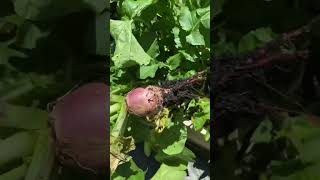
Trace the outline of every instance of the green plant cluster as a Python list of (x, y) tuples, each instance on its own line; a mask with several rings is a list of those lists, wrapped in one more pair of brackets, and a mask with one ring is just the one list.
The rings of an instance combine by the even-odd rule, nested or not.
[(143, 143), (145, 153), (148, 157), (152, 154), (161, 165), (152, 179), (184, 179), (187, 175), (187, 164), (195, 159), (195, 154), (185, 146), (188, 138), (188, 127), (203, 133), (203, 137), (209, 142), (210, 136), (210, 102), (209, 97), (201, 88), (197, 93), (199, 97), (178, 107), (165, 109), (161, 118), (157, 123), (163, 125), (164, 129), (159, 134), (145, 119), (126, 114), (124, 96), (133, 88), (151, 85), (158, 85), (162, 82), (166, 81), (187, 79), (201, 71), (207, 71), (210, 64), (210, 1), (190, 0), (186, 1), (178, 0), (161, 1), (157, 0), (144, 0), (140, 1), (130, 0), (122, 0), (118, 1), (111, 1), (111, 17), (110, 32), (112, 37), (110, 50), (111, 58), (111, 107), (110, 111), (111, 129), (111, 161), (112, 179), (118, 180), (123, 179), (145, 179), (146, 172), (138, 167), (127, 153), (135, 149), (135, 144)]
[[(48, 127), (49, 119), (47, 105), (67, 92), (81, 80), (91, 80), (98, 77), (97, 72), (88, 72), (88, 67), (97, 70), (96, 64), (101, 61), (91, 57), (105, 55), (107, 47), (106, 42), (106, 27), (105, 23), (107, 4), (104, 0), (91, 1), (84, 0), (78, 1), (50, 0), (46, 1), (38, 0), (5, 0), (0, 2), (0, 149), (0, 180), (18, 180), (23, 179), (30, 180), (71, 178), (55, 171), (54, 161), (55, 152), (50, 140), (51, 134)], [(80, 178), (73, 175), (76, 179)]]
[[(319, 105), (316, 101), (311, 111), (309, 106), (303, 106), (303, 111), (299, 112), (294, 116), (286, 111), (286, 108), (282, 111), (280, 110), (275, 113), (266, 114), (264, 118), (247, 121), (251, 117), (245, 116), (237, 118), (238, 124), (233, 132), (218, 140), (220, 145), (219, 150), (221, 153), (218, 161), (214, 162), (216, 169), (214, 172), (217, 178), (236, 179), (240, 180), (244, 179), (279, 180), (297, 180), (320, 179), (319, 169), (320, 165), (319, 156), (317, 150), (319, 146), (319, 135), (318, 118), (315, 114), (319, 114), (319, 109), (315, 108)], [(213, 7), (214, 14), (213, 21), (221, 14), (224, 18), (218, 19), (213, 28), (215, 36), (213, 39), (214, 56), (219, 57), (231, 56), (236, 57), (240, 57), (256, 50), (262, 47), (267, 43), (277, 38), (279, 34), (289, 32), (298, 28), (309, 22), (311, 18), (306, 15), (308, 13), (305, 8), (310, 3), (302, 1), (295, 1), (294, 5), (290, 6), (284, 1), (274, 1), (266, 2), (251, 1), (241, 2), (221, 0), (216, 0)], [(283, 102), (269, 97), (269, 101), (276, 107), (290, 107)], [(247, 136), (254, 125), (253, 121), (259, 121), (258, 125), (250, 137)], [(292, 96), (284, 92), (289, 101), (295, 101), (298, 95)], [(279, 51), (287, 53), (294, 52), (296, 49), (286, 49), (284, 48)], [(246, 142), (250, 142), (244, 152), (239, 152)], [(270, 75), (272, 78), (280, 80), (276, 73)], [(288, 82), (281, 82), (286, 87)], [(239, 9), (239, 3), (244, 5)], [(292, 79), (296, 77), (289, 75)], [(278, 14), (282, 14), (280, 19)], [(303, 43), (298, 45), (303, 47)]]

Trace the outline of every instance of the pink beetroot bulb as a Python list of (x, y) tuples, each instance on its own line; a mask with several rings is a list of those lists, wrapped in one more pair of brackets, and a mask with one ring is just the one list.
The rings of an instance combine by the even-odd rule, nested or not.
[(108, 146), (109, 126), (107, 110), (109, 106), (109, 100), (107, 100), (109, 88), (105, 83), (90, 83), (82, 86), (59, 99), (52, 111), (50, 115), (53, 120), (55, 137), (56, 140), (57, 152), (63, 164), (70, 166), (76, 166), (95, 171), (104, 171), (109, 166), (107, 162), (108, 154)]
[(168, 90), (159, 87), (153, 86), (149, 86), (145, 88), (143, 88), (139, 87), (129, 92), (126, 97), (126, 103), (128, 108), (128, 112), (137, 116), (145, 117), (148, 116), (152, 116), (159, 112), (163, 106), (163, 99), (164, 95)]

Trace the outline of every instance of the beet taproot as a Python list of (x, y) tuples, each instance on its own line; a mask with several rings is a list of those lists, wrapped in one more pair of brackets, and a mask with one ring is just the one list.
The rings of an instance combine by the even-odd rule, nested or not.
[(126, 101), (128, 113), (138, 116), (143, 117), (151, 117), (155, 115), (159, 112), (165, 107), (175, 104), (177, 105), (185, 100), (190, 99), (195, 97), (192, 92), (195, 86), (200, 85), (206, 80), (205, 73), (204, 71), (198, 73), (192, 77), (184, 80), (170, 81), (165, 82), (161, 87), (155, 86), (148, 86), (145, 88), (139, 87), (132, 90), (126, 95)]
[(50, 114), (52, 121), (57, 154), (59, 159), (62, 164), (73, 167), (78, 167), (96, 172), (105, 171), (109, 166), (108, 159), (109, 145), (109, 124), (108, 117), (109, 99), (108, 101), (109, 87), (103, 83), (88, 83), (58, 99)]
[(145, 88), (138, 87), (140, 88), (138, 88), (134, 89), (127, 94), (126, 98), (126, 102), (128, 110), (129, 113), (132, 114), (143, 117), (148, 116), (153, 116), (163, 108), (164, 97), (166, 93), (167, 93), (171, 90), (163, 88), (162, 88), (154, 86), (149, 86)]

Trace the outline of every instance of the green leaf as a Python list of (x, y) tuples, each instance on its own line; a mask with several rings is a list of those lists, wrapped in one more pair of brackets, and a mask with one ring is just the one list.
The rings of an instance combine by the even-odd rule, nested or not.
[(242, 53), (254, 50), (256, 47), (257, 49), (257, 42), (255, 37), (251, 35), (247, 35), (245, 36), (244, 36), (240, 39), (238, 47), (239, 47), (239, 52)]
[(305, 169), (306, 165), (301, 162), (301, 161), (297, 159), (293, 159), (293, 160), (284, 161), (280, 161), (272, 160), (270, 164), (270, 169), (274, 175), (278, 176), (277, 175), (285, 177), (286, 176), (288, 176), (295, 172), (301, 171), (301, 170)]
[(101, 13), (107, 6), (107, 1), (103, 0), (70, 0), (66, 1), (62, 0), (14, 0), (14, 7), (17, 14), (27, 19), (34, 20), (49, 20), (47, 19), (58, 17), (83, 10), (88, 9), (97, 13)]
[(113, 38), (115, 39), (116, 43), (116, 47), (115, 52), (112, 58), (113, 61), (116, 67), (119, 68), (127, 67), (136, 64), (143, 65), (147, 65), (149, 64), (151, 59), (152, 59), (144, 50), (134, 36), (131, 31), (131, 21), (130, 21), (111, 20), (111, 27), (110, 31)]
[(182, 56), (181, 53), (178, 53), (168, 58), (167, 61), (166, 60), (168, 66), (170, 70), (174, 70), (179, 67), (182, 60)]
[(292, 123), (290, 128), (282, 130), (279, 134), (279, 136), (285, 136), (289, 138), (296, 146), (298, 150), (300, 155), (300, 159), (304, 161), (305, 162), (319, 162), (320, 164), (320, 155), (317, 150), (320, 146), (320, 139), (319, 141), (320, 133), (320, 128), (318, 127), (312, 126), (309, 121), (307, 121), (308, 116), (303, 115), (292, 118), (287, 119)]
[(154, 3), (158, 1), (156, 0), (138, 0), (140, 1), (134, 0), (124, 0), (122, 4), (122, 9), (129, 18), (133, 18), (137, 16), (140, 16), (141, 12), (149, 6)]
[(205, 8), (201, 8), (196, 10), (198, 15), (200, 16), (200, 20), (202, 24), (206, 29), (210, 29), (210, 6), (209, 6)]
[(191, 150), (186, 147), (185, 147), (181, 153), (173, 155), (170, 155), (170, 156), (165, 153), (161, 151), (160, 151), (156, 154), (155, 159), (159, 162), (170, 164), (181, 164), (188, 165), (188, 162), (193, 162), (195, 160), (196, 156)]
[(193, 113), (192, 120), (194, 127), (195, 130), (198, 131), (202, 129), (206, 123), (210, 121), (210, 100), (207, 98), (200, 98), (202, 99), (194, 100), (190, 101), (190, 102), (187, 109), (190, 110), (195, 110), (197, 111)]
[(191, 62), (196, 62), (195, 59), (197, 57), (193, 57), (188, 53), (184, 50), (179, 50), (179, 52), (183, 55), (185, 59)]
[[(130, 127), (129, 125), (130, 131), (128, 132), (128, 136), (132, 136), (135, 140), (136, 144), (137, 143), (145, 141), (149, 141), (150, 136), (150, 132), (151, 130), (148, 125), (148, 124), (145, 123), (145, 119), (141, 117), (129, 116), (129, 118), (128, 118), (130, 122), (134, 122), (135, 123), (130, 123)], [(142, 130), (143, 128), (143, 132)]]
[(213, 45), (213, 49), (215, 49), (214, 55), (218, 57), (218, 56), (227, 55), (235, 55), (238, 51), (238, 46), (237, 48), (234, 42), (227, 42), (224, 34), (219, 34), (219, 41), (214, 44)]
[(152, 78), (154, 78), (159, 67), (159, 65), (157, 64), (152, 64), (154, 65), (144, 66), (145, 65), (140, 66), (139, 78), (141, 79), (145, 79), (149, 77)]
[(310, 162), (316, 162), (320, 163), (320, 157), (319, 153), (316, 149), (320, 148), (320, 140), (318, 139), (309, 139), (311, 140), (306, 139), (306, 142), (304, 142), (300, 145), (302, 146), (297, 146), (300, 148), (298, 148), (300, 152), (300, 157), (303, 161)]
[(24, 23), (19, 29), (19, 31), (17, 37), (16, 43), (19, 47), (28, 49), (32, 49), (36, 47), (37, 43), (40, 39), (48, 36), (49, 34), (48, 32), (44, 32), (40, 30), (37, 26), (29, 22), (30, 23)]
[[(199, 24), (201, 21), (201, 19), (198, 19), (196, 14), (198, 13), (195, 11), (190, 12), (189, 8), (185, 6), (181, 8), (181, 12), (179, 20), (182, 29), (190, 33), (186, 38), (186, 40), (189, 44), (194, 45), (205, 45), (205, 41), (203, 35), (200, 33), (199, 28)], [(205, 19), (207, 18), (205, 17), (204, 17)]]
[(178, 27), (174, 27), (172, 30), (173, 35), (174, 33), (174, 40), (176, 49), (177, 48), (182, 47), (181, 41), (179, 36), (180, 30)]
[(165, 164), (161, 164), (160, 168), (159, 169), (155, 175), (150, 179), (153, 180), (172, 180), (170, 179), (179, 180), (184, 180), (187, 174), (185, 170), (186, 170), (186, 166), (184, 165), (174, 166), (170, 166)]
[(204, 134), (205, 141), (209, 141), (210, 139), (210, 127), (209, 130), (208, 129), (205, 135)]
[(147, 54), (151, 57), (155, 59), (158, 55), (159, 57), (160, 52), (158, 43), (157, 39), (155, 39), (149, 48), (147, 52)]
[(205, 42), (204, 37), (200, 32), (199, 30), (195, 30), (193, 31), (186, 37), (186, 41), (191, 44), (194, 45), (205, 45)]
[(251, 51), (259, 47), (260, 47), (274, 39), (275, 35), (270, 28), (260, 28), (253, 31), (251, 31), (240, 39), (238, 47), (239, 47), (239, 52), (241, 53)]
[(254, 143), (267, 143), (271, 141), (272, 136), (271, 132), (272, 133), (273, 126), (271, 121), (268, 119), (264, 119), (266, 120), (263, 120), (255, 131), (251, 138), (251, 141)]
[(291, 174), (287, 176), (283, 176), (274, 174), (271, 176), (270, 180), (315, 180), (320, 179), (320, 171), (319, 173), (320, 164), (316, 164), (305, 168), (301, 170), (292, 171), (292, 173)]
[(145, 180), (145, 174), (135, 163), (132, 159), (130, 161), (123, 164), (119, 166), (115, 173), (113, 174), (111, 179), (114, 180)]
[(195, 70), (189, 70), (191, 71), (183, 72), (173, 72), (172, 70), (172, 73), (168, 74), (167, 78), (169, 81), (174, 80), (178, 80), (185, 79), (189, 78), (193, 76), (197, 73)]
[[(157, 138), (157, 142), (161, 148), (163, 152), (169, 155), (173, 155), (181, 153), (183, 150), (184, 149), (187, 138), (187, 128), (181, 123), (173, 125), (169, 128), (165, 129), (161, 134), (159, 134)], [(180, 113), (176, 113), (174, 118), (177, 119), (182, 117), (182, 112), (178, 112)]]
[(201, 130), (206, 122), (208, 122), (210, 118), (210, 114), (202, 112), (198, 112), (194, 113), (194, 129), (197, 131)]
[(274, 33), (272, 32), (271, 28), (260, 28), (258, 29), (253, 32), (255, 36), (256, 36), (259, 41), (264, 42), (268, 42), (272, 41), (274, 37)]
[(181, 26), (183, 30), (187, 31), (191, 31), (194, 26), (196, 19), (196, 17), (192, 15), (188, 7), (186, 6), (182, 7), (181, 10), (179, 20)]

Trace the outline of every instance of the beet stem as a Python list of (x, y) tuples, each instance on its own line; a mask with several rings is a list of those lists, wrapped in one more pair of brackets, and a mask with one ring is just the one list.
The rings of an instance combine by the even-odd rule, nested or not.
[(119, 114), (115, 125), (111, 132), (111, 135), (114, 137), (118, 137), (123, 135), (126, 129), (127, 120), (126, 116), (127, 118), (127, 107), (125, 101), (123, 100)]
[(121, 109), (121, 105), (118, 103), (116, 103), (110, 106), (110, 115), (115, 113), (119, 111)]
[(115, 95), (111, 94), (110, 97), (110, 103), (119, 103), (120, 101), (120, 103), (124, 101), (122, 100), (126, 99), (122, 96)]
[(115, 114), (111, 116), (110, 119), (111, 122), (116, 120), (118, 118), (118, 114)]

